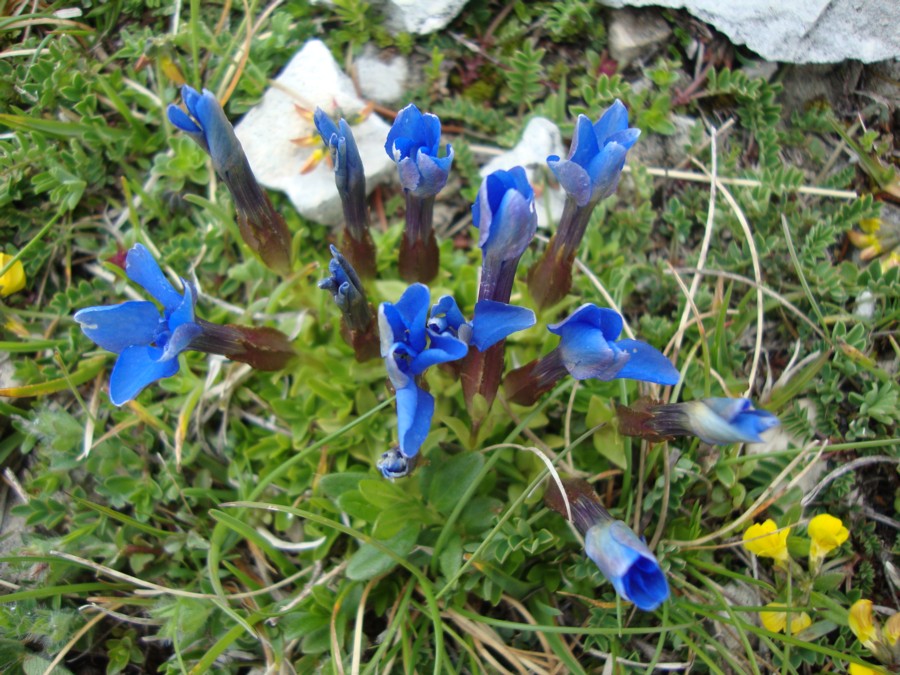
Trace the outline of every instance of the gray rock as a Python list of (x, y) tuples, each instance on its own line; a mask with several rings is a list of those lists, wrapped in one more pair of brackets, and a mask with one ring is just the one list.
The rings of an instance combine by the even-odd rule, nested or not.
[[(341, 71), (327, 47), (321, 41), (311, 40), (294, 56), (264, 95), (260, 104), (250, 110), (236, 126), (235, 130), (257, 179), (266, 187), (285, 192), (302, 217), (333, 226), (342, 222), (341, 204), (334, 181), (333, 170), (327, 162), (323, 162), (304, 176), (299, 172), (319, 144), (301, 145), (291, 141), (313, 135), (316, 131), (311, 119), (297, 110), (297, 105), (311, 112), (319, 106), (335, 119), (339, 114), (353, 123), (366, 104), (357, 96), (351, 79)], [(374, 114), (352, 127), (366, 172), (367, 188), (370, 192), (378, 184), (390, 180), (396, 171), (394, 162), (387, 156), (383, 146), (390, 126)]]
[(528, 176), (529, 181), (536, 189), (536, 205), (539, 227), (545, 227), (557, 222), (562, 213), (565, 197), (563, 191), (557, 187), (551, 188), (546, 179), (547, 171), (546, 158), (551, 155), (566, 156), (567, 148), (563, 145), (561, 131), (551, 120), (541, 117), (536, 117), (530, 120), (523, 131), (522, 140), (512, 149), (488, 162), (480, 171), (480, 175), (484, 177), (497, 170), (508, 170), (515, 166), (523, 166)]
[(372, 45), (366, 45), (361, 55), (355, 62), (356, 75), (360, 91), (363, 97), (389, 107), (401, 107), (407, 102), (403, 100), (405, 95), (410, 74), (410, 69), (406, 58), (401, 55), (386, 56)]
[(394, 33), (406, 32), (422, 35), (431, 33), (445, 28), (461, 11), (467, 0), (388, 0), (380, 4), (386, 16), (386, 26)]
[(847, 59), (854, 59), (868, 63), (900, 57), (900, 31), (896, 28), (900, 20), (900, 6), (896, 1), (866, 0), (733, 0), (727, 3), (720, 0), (603, 0), (610, 7), (641, 7), (650, 5), (685, 9), (699, 19), (711, 24), (737, 44), (743, 44), (767, 60), (795, 63), (837, 63)]
[(623, 67), (643, 56), (647, 57), (654, 53), (662, 43), (666, 41), (671, 34), (671, 29), (666, 21), (656, 12), (646, 11), (639, 12), (632, 10), (625, 9), (613, 12), (608, 31), (608, 43), (610, 55)]

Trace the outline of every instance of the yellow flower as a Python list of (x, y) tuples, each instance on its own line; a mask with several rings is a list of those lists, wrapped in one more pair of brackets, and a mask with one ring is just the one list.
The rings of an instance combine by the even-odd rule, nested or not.
[(851, 630), (860, 642), (867, 646), (872, 643), (876, 635), (877, 629), (873, 622), (872, 611), (872, 601), (865, 599), (860, 599), (853, 604), (850, 609), (848, 622)]
[(808, 532), (811, 539), (810, 554), (810, 559), (821, 560), (827, 554), (844, 543), (849, 538), (849, 532), (840, 519), (828, 514), (820, 514), (812, 519), (808, 526)]
[[(0, 297), (5, 297), (10, 295), (23, 289), (25, 285), (25, 275), (24, 268), (21, 261), (16, 261), (0, 278)], [(14, 256), (0, 253), (0, 269), (4, 268)]]
[[(772, 632), (781, 632), (785, 630), (787, 623), (787, 613), (783, 611), (762, 611), (760, 614), (761, 622), (766, 629)], [(807, 612), (791, 612), (791, 634), (796, 634), (804, 630), (813, 623)], [(765, 606), (773, 609), (771, 610), (783, 610), (785, 605), (777, 603), (770, 603)]]
[(895, 647), (900, 639), (900, 612), (895, 612), (886, 622), (884, 625), (883, 632), (885, 639), (891, 647)]
[(854, 663), (850, 663), (848, 670), (849, 675), (880, 675), (880, 672), (866, 666)]
[(743, 545), (750, 552), (760, 557), (769, 557), (781, 562), (786, 561), (789, 557), (787, 549), (787, 539), (790, 528), (784, 528), (779, 533), (777, 527), (773, 520), (769, 519), (760, 524), (755, 524), (748, 528), (743, 536)]

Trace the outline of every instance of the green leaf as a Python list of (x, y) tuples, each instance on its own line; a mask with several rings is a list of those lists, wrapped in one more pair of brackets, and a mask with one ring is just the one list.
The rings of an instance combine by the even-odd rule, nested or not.
[[(367, 580), (385, 573), (392, 569), (397, 563), (387, 554), (370, 544), (363, 544), (360, 548), (349, 560), (346, 572), (348, 578), (359, 581)], [(412, 551), (418, 537), (419, 525), (410, 523), (405, 526), (400, 532), (382, 543), (399, 557), (405, 557)]]
[(457, 504), (459, 500), (471, 484), (477, 477), (484, 464), (484, 457), (479, 453), (462, 453), (446, 461), (440, 468), (440, 476), (432, 480), (429, 491), (429, 501), (440, 513), (449, 514)]

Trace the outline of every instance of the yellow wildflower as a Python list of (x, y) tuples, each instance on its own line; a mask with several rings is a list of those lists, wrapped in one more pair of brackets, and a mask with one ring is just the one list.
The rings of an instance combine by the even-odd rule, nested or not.
[[(25, 285), (25, 275), (24, 268), (21, 261), (16, 261), (0, 278), (0, 297), (5, 297), (10, 295), (23, 289)], [(14, 256), (0, 253), (0, 269), (4, 268)]]
[(848, 669), (849, 675), (880, 675), (880, 671), (875, 670), (866, 666), (854, 663), (850, 663)]
[(900, 612), (896, 612), (884, 623), (883, 633), (886, 641), (893, 649), (898, 643), (898, 639), (900, 639)]
[[(784, 611), (761, 611), (760, 616), (761, 622), (766, 629), (773, 632), (780, 632), (784, 631), (787, 625), (787, 613)], [(808, 628), (812, 623), (810, 616), (805, 612), (791, 612), (791, 634), (796, 634)], [(765, 606), (775, 610), (785, 610), (785, 605), (777, 603), (770, 603)]]
[(860, 642), (867, 646), (873, 643), (877, 630), (872, 618), (872, 601), (865, 599), (860, 599), (853, 604), (850, 609), (848, 622), (851, 630)]
[(743, 536), (743, 545), (750, 552), (760, 557), (769, 557), (781, 562), (787, 561), (789, 555), (787, 549), (787, 539), (790, 528), (784, 528), (779, 533), (777, 527), (773, 520), (769, 519), (760, 524), (754, 524), (746, 530)]
[(820, 514), (812, 519), (808, 526), (808, 532), (811, 539), (810, 558), (814, 560), (820, 560), (831, 551), (843, 544), (849, 538), (849, 532), (840, 519), (828, 514)]

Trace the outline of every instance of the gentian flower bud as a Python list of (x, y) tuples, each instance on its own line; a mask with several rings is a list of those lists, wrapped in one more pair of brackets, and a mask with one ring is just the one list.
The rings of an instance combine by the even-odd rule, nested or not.
[[(569, 480), (563, 482), (575, 525), (585, 539), (585, 550), (603, 574), (613, 585), (618, 595), (644, 611), (654, 611), (669, 597), (669, 586), (657, 560), (645, 542), (634, 533), (624, 522), (614, 519), (601, 504), (595, 492), (585, 480)], [(567, 513), (563, 499), (555, 483), (551, 483), (545, 497), (545, 504), (565, 517)]]
[[(537, 216), (534, 204), (534, 194), (523, 168), (517, 166), (508, 171), (499, 170), (488, 175), (483, 181), (472, 209), (473, 223), (479, 230), (479, 245), (482, 250), (482, 265), (479, 289), (479, 303), (493, 302), (508, 306), (519, 260), (533, 238), (537, 228)], [(471, 351), (461, 368), (463, 391), (476, 428), (481, 421), (475, 417), (475, 395), (482, 395), (489, 409), (494, 399), (501, 380), (505, 350), (504, 343), (499, 341), (492, 349)]]
[(631, 409), (619, 405), (620, 433), (630, 436), (639, 436), (652, 441), (658, 441), (680, 436), (697, 436), (706, 443), (722, 445), (733, 443), (762, 443), (761, 433), (780, 423), (776, 416), (766, 411), (754, 409), (751, 400), (742, 398), (735, 399), (719, 397), (672, 404), (648, 405), (641, 404)]
[(441, 124), (437, 116), (427, 113), (423, 115), (415, 105), (410, 104), (399, 112), (388, 134), (385, 149), (389, 157), (397, 163), (400, 181), (406, 195), (406, 227), (399, 254), (399, 266), (401, 277), (408, 281), (429, 282), (437, 275), (439, 262), (439, 254), (432, 224), (434, 199), (447, 182), (454, 154), (452, 148), (448, 143), (445, 157), (438, 157), (440, 145)]
[(513, 371), (507, 375), (505, 387), (509, 400), (524, 405), (530, 405), (555, 385), (563, 376), (570, 375), (578, 379), (596, 379), (604, 381), (623, 378), (669, 385), (678, 384), (679, 372), (663, 354), (646, 343), (629, 339), (617, 340), (623, 328), (622, 316), (612, 310), (585, 303), (564, 321), (549, 326), (548, 330), (560, 336), (560, 345), (543, 357)]
[(430, 290), (422, 284), (412, 284), (403, 294), (397, 303), (384, 302), (380, 305), (378, 315), (381, 350), (390, 380), (396, 392), (399, 446), (383, 454), (378, 466), (386, 478), (395, 478), (407, 475), (414, 465), (415, 459), (428, 433), (434, 410), (434, 398), (420, 386), (419, 378), (429, 366), (454, 361), (463, 357), (469, 349), (467, 343), (446, 331), (437, 334), (428, 330), (426, 321), (430, 302)]
[(210, 155), (214, 168), (228, 188), (234, 201), (241, 236), (249, 247), (258, 254), (264, 263), (277, 273), (285, 275), (290, 272), (291, 237), (284, 220), (274, 209), (267, 195), (256, 181), (245, 154), (221, 106), (212, 93), (204, 89), (202, 94), (185, 84), (182, 88), (182, 97), (188, 113), (172, 103), (167, 109), (168, 117), (172, 124), (186, 133)]
[(529, 272), (528, 281), (530, 290), (539, 307), (549, 307), (565, 297), (572, 285), (572, 266), (595, 205), (615, 192), (623, 169), (626, 155), (640, 134), (640, 130), (628, 127), (628, 110), (617, 100), (593, 125), (586, 116), (580, 115), (576, 122), (574, 135), (567, 158), (563, 160), (556, 156), (549, 156), (546, 161), (567, 194), (564, 211), (557, 229), (544, 254)]
[(110, 377), (109, 394), (113, 404), (119, 406), (133, 399), (150, 383), (176, 374), (179, 368), (178, 355), (187, 349), (223, 355), (262, 370), (275, 370), (284, 366), (294, 353), (285, 335), (273, 329), (212, 324), (194, 316), (195, 292), (191, 284), (182, 279), (184, 290), (181, 294), (171, 285), (150, 253), (143, 245), (137, 244), (127, 253), (125, 269), (128, 277), (147, 291), (163, 307), (161, 312), (153, 302), (131, 301), (111, 306), (90, 307), (78, 311), (74, 316), (85, 334), (99, 346), (119, 355)]
[(375, 249), (369, 229), (370, 225), (367, 206), (365, 174), (361, 158), (350, 127), (342, 117), (337, 125), (318, 107), (314, 115), (314, 121), (318, 131), (331, 153), (335, 174), (335, 181), (341, 200), (345, 219), (344, 245), (351, 263), (363, 276), (370, 277), (374, 276), (376, 271)]
[(319, 282), (319, 288), (330, 292), (342, 313), (342, 334), (346, 342), (353, 347), (357, 361), (362, 362), (379, 356), (379, 345), (374, 311), (368, 302), (361, 282), (353, 267), (341, 254), (336, 247), (331, 245), (330, 249), (333, 257), (329, 264), (330, 277)]

